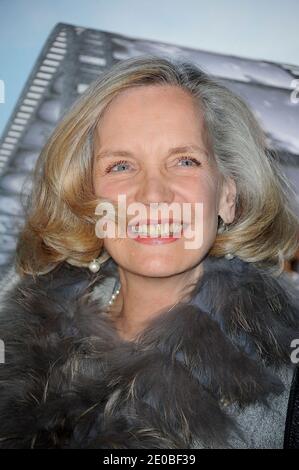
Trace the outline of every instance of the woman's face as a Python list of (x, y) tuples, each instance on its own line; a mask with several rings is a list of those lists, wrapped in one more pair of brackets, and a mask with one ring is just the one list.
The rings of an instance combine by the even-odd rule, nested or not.
[[(192, 208), (192, 229), (200, 230), (202, 234), (200, 246), (190, 248), (185, 244), (191, 238), (185, 238), (184, 233), (174, 241), (163, 243), (142, 243), (132, 236), (104, 239), (105, 248), (121, 268), (140, 275), (159, 277), (175, 275), (190, 270), (201, 262), (215, 241), (219, 214), (227, 224), (234, 219), (234, 207), (235, 185), (233, 180), (224, 181), (217, 168), (215, 159), (207, 141), (203, 117), (188, 93), (177, 87), (148, 85), (140, 87), (131, 88), (120, 93), (107, 107), (96, 129), (94, 147), (93, 183), (96, 196), (110, 199), (117, 203), (119, 194), (126, 196), (126, 206), (137, 202), (146, 209), (146, 218), (150, 218), (151, 203), (179, 204), (182, 208), (184, 202)], [(195, 203), (200, 203), (202, 208), (201, 218), (196, 221)], [(127, 221), (132, 220), (134, 215), (129, 215)], [(111, 154), (116, 151), (124, 153), (116, 155)], [(179, 148), (175, 153), (170, 149)]]

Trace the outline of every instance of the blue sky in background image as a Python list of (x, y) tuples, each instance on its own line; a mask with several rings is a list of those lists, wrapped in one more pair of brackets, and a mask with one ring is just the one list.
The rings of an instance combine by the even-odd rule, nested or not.
[(5, 103), (0, 105), (0, 137), (32, 68), (52, 28), (59, 22), (114, 32), (132, 37), (164, 42), (192, 48), (249, 58), (299, 65), (299, 35), (298, 30), (299, 0), (242, 0), (213, 0), (209, 1), (191, 0), (106, 0), (0, 0), (0, 78), (5, 84)]

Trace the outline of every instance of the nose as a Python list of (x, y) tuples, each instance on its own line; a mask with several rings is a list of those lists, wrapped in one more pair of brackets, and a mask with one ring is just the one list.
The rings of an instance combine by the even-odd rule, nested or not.
[(153, 203), (160, 203), (162, 202), (170, 204), (174, 199), (174, 193), (171, 188), (171, 183), (167, 177), (156, 171), (155, 173), (151, 172), (151, 174), (145, 174), (141, 181), (135, 194), (135, 201), (140, 202), (146, 205)]

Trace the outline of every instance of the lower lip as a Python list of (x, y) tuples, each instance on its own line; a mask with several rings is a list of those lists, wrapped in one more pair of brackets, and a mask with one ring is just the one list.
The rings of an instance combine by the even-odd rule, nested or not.
[(178, 240), (179, 239), (178, 237), (158, 238), (145, 237), (141, 237), (137, 236), (139, 237), (133, 238), (133, 240), (139, 243), (153, 245), (159, 245), (163, 244), (172, 243)]

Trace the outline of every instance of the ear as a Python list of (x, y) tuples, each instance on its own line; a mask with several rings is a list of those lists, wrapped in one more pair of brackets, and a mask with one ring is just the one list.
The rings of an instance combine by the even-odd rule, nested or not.
[(220, 193), (218, 212), (225, 224), (226, 223), (232, 223), (235, 217), (236, 201), (237, 190), (236, 184), (233, 178), (227, 177), (222, 179), (222, 185)]

